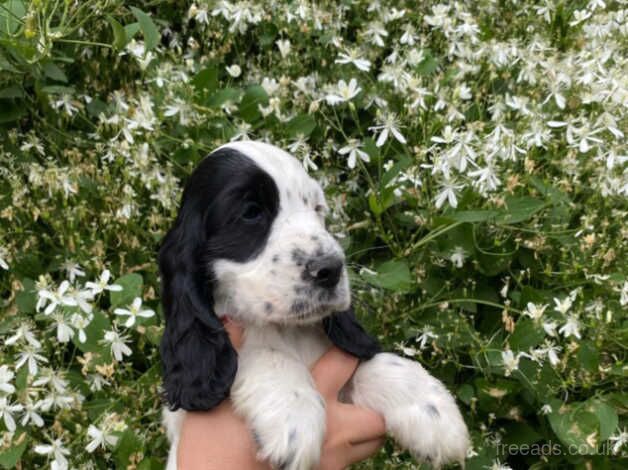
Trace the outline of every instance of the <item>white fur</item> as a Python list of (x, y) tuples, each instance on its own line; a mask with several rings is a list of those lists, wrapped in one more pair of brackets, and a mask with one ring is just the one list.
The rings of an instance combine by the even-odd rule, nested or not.
[[(295, 294), (295, 288), (306, 287), (301, 277), (303, 267), (295, 265), (292, 253), (296, 251), (312, 257), (317, 251), (342, 255), (342, 249), (324, 227), (325, 200), (320, 185), (306, 174), (299, 162), (280, 148), (257, 142), (239, 142), (227, 144), (251, 158), (274, 179), (280, 194), (280, 209), (264, 249), (254, 260), (242, 263), (219, 259), (213, 266), (217, 284), (215, 309), (218, 314), (227, 314), (244, 324), (245, 336), (238, 354), (238, 369), (231, 393), (232, 402), (237, 413), (244, 417), (259, 444), (259, 457), (288, 470), (309, 470), (317, 466), (325, 431), (324, 402), (314, 387), (309, 368), (331, 345), (320, 325), (320, 319), (331, 312), (346, 310), (351, 302), (346, 269), (332, 297), (323, 299), (308, 298), (307, 314), (296, 319), (290, 312), (290, 306), (303, 295)], [(419, 460), (429, 460), (435, 467), (450, 461), (463, 461), (469, 444), (468, 432), (454, 399), (444, 386), (417, 363), (388, 353), (381, 353), (359, 366), (343, 394), (348, 401), (373, 409), (384, 416), (388, 432)], [(167, 470), (175, 470), (178, 439), (185, 412), (164, 410), (164, 422), (171, 445)]]

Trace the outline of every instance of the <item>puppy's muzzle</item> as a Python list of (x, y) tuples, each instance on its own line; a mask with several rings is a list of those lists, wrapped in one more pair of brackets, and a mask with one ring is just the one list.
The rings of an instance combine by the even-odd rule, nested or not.
[(344, 266), (344, 259), (337, 255), (328, 255), (311, 259), (306, 262), (303, 274), (304, 279), (311, 282), (318, 287), (329, 289), (335, 288), (340, 280)]

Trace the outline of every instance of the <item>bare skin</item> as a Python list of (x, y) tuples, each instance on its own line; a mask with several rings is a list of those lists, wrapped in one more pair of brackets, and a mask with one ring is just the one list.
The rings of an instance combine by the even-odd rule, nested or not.
[[(371, 410), (339, 402), (338, 393), (351, 377), (358, 364), (358, 359), (333, 346), (329, 351), (320, 358), (312, 368), (312, 375), (317, 388), (326, 403), (326, 434), (318, 470), (341, 470), (352, 464), (368, 458), (378, 451), (385, 439), (385, 425), (383, 417)], [(270, 464), (256, 460), (257, 449), (251, 434), (242, 418), (236, 415), (229, 400), (225, 400), (222, 404), (208, 412), (188, 412), (183, 423), (178, 450), (177, 461), (179, 470), (271, 470)], [(242, 344), (242, 328), (228, 320), (225, 325), (233, 345), (237, 348)]]

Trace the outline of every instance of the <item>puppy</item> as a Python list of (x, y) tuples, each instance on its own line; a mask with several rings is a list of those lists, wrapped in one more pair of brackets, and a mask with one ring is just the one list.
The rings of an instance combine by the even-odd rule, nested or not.
[[(168, 469), (175, 469), (179, 433), (185, 410), (209, 410), (230, 395), (236, 412), (245, 418), (259, 446), (258, 456), (281, 470), (308, 470), (317, 467), (325, 434), (325, 404), (314, 385), (308, 368), (333, 344), (363, 360), (342, 395), (344, 400), (376, 411), (384, 416), (388, 433), (419, 460), (438, 466), (450, 461), (463, 462), (469, 445), (468, 432), (454, 399), (441, 382), (427, 373), (419, 363), (381, 351), (377, 342), (359, 325), (351, 308), (351, 298), (344, 254), (338, 243), (325, 228), (326, 203), (321, 186), (306, 173), (298, 160), (279, 148), (260, 142), (245, 141), (224, 145), (205, 158), (194, 171), (186, 185), (177, 219), (163, 241), (159, 256), (166, 326), (161, 345), (165, 397), (170, 408), (164, 411), (164, 421), (171, 444)], [(244, 341), (237, 355), (219, 319), (227, 314), (245, 327)]]

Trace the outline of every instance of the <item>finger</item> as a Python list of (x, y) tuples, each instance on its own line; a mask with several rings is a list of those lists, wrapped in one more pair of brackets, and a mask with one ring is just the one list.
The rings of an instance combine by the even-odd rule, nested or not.
[(336, 397), (341, 389), (348, 381), (357, 367), (358, 363), (358, 359), (336, 347), (332, 347), (316, 362), (312, 369), (312, 376), (319, 392), (325, 397)]
[(355, 463), (361, 461), (370, 457), (377, 453), (379, 449), (383, 446), (386, 438), (383, 437), (363, 442), (350, 446), (347, 452), (348, 453), (347, 458), (349, 460), (349, 464)]
[(375, 439), (384, 437), (386, 432), (385, 419), (379, 414), (372, 410), (352, 405), (346, 405), (342, 408), (345, 415), (343, 422), (347, 423), (344, 430), (346, 438), (350, 443), (355, 444)]
[(234, 348), (238, 349), (241, 346), (243, 338), (243, 327), (228, 317), (224, 317), (224, 319), (222, 319), (224, 327)]

